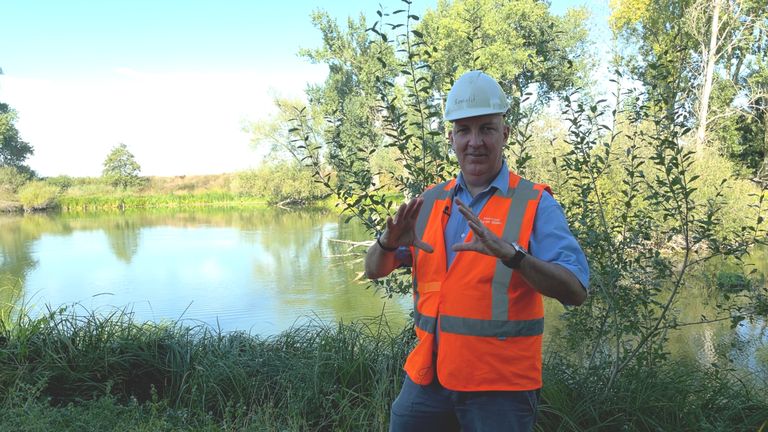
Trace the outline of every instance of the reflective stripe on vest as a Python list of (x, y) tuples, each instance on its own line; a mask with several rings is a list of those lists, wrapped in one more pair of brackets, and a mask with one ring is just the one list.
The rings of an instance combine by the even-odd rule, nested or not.
[(424, 331), (431, 334), (434, 334), (436, 329), (437, 318), (426, 315), (419, 313), (415, 308), (414, 313), (414, 320), (415, 326)]
[(542, 335), (544, 327), (544, 322), (543, 318), (530, 320), (487, 320), (441, 315), (440, 320), (441, 331), (470, 336), (497, 337), (497, 338)]

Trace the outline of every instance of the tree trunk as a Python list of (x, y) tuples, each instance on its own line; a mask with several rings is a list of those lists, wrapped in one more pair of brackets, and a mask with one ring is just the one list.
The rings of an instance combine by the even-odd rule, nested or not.
[(717, 47), (719, 31), (719, 17), (722, 0), (712, 0), (713, 4), (711, 32), (708, 51), (704, 51), (702, 60), (706, 60), (705, 73), (705, 77), (700, 95), (699, 116), (699, 123), (696, 138), (696, 150), (698, 151), (702, 149), (705, 143), (708, 114), (709, 102), (712, 90), (714, 69), (717, 55)]
[(763, 108), (763, 114), (764, 136), (764, 156), (762, 165), (758, 171), (758, 180), (763, 184), (768, 183), (768, 107), (764, 103)]

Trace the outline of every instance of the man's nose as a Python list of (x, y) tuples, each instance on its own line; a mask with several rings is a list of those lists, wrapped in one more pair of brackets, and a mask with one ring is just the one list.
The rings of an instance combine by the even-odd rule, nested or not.
[(481, 134), (479, 130), (475, 130), (470, 133), (469, 140), (468, 144), (472, 146), (477, 146), (482, 145), (482, 138)]

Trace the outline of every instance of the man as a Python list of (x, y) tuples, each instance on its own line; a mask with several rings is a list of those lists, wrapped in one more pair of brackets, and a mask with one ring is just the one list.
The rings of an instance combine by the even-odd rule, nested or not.
[(458, 78), (448, 95), (444, 119), (453, 122), (448, 138), (459, 162), (460, 172), (456, 179), (430, 188), (419, 197), (401, 205), (395, 217), (386, 219), (386, 228), (366, 253), (365, 274), (372, 279), (383, 277), (402, 265), (412, 265), (415, 330), (419, 341), (404, 365), (406, 377), (400, 394), (391, 407), (390, 431), (529, 431), (533, 428), (541, 386), (543, 314), (542, 294), (568, 305), (580, 305), (586, 299), (588, 279), (587, 260), (569, 229), (563, 213), (546, 185), (534, 184), (509, 171), (502, 154), (511, 130), (503, 118), (509, 107), (505, 93), (494, 79), (480, 71), (470, 71)]

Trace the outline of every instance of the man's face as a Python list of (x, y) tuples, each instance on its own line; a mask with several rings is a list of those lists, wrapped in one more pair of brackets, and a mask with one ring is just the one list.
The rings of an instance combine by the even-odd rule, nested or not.
[(459, 119), (454, 122), (453, 127), (449, 134), (449, 140), (457, 156), (462, 173), (468, 181), (487, 185), (495, 177), (502, 165), (502, 154), (509, 135), (509, 127), (504, 123), (502, 114), (488, 115)]

